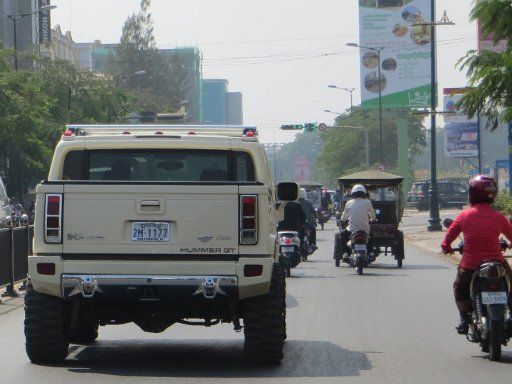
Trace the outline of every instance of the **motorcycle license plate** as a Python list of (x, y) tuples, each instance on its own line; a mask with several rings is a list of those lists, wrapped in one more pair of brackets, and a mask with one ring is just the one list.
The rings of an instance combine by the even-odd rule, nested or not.
[(354, 244), (354, 250), (357, 251), (366, 251), (366, 245), (364, 244)]
[(132, 225), (132, 233), (131, 240), (137, 242), (168, 242), (170, 239), (169, 223), (157, 222), (133, 222)]
[(283, 253), (290, 253), (294, 252), (294, 247), (292, 246), (284, 246), (280, 248)]
[(482, 304), (486, 305), (499, 304), (506, 304), (507, 302), (507, 294), (508, 293), (500, 291), (502, 292), (481, 292), (482, 302)]

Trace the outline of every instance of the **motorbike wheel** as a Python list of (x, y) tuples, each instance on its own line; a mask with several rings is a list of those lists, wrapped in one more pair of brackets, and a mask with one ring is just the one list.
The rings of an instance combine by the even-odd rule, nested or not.
[(335, 258), (335, 265), (336, 267), (340, 267), (340, 259), (337, 255)]
[(489, 339), (489, 359), (492, 361), (500, 361), (501, 357), (501, 346), (503, 330), (503, 323), (498, 320), (491, 320), (490, 323), (488, 341)]
[(291, 275), (291, 270), (290, 263), (288, 260), (286, 263), (286, 277), (290, 277)]
[(319, 223), (321, 224), (321, 229), (324, 230), (324, 224), (325, 226), (324, 222)]
[(484, 340), (480, 342), (480, 348), (482, 352), (487, 353), (489, 352), (489, 344), (488, 340)]
[(397, 261), (397, 266), (398, 268), (402, 268), (403, 261), (404, 260), (400, 259), (395, 260)]
[(363, 273), (363, 267), (361, 266), (357, 266), (356, 268), (356, 272), (358, 275), (362, 275)]

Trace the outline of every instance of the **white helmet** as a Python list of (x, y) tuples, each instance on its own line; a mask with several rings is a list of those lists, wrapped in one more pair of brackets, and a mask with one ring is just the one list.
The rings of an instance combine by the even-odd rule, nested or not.
[(307, 197), (307, 193), (305, 189), (303, 188), (300, 189), (299, 198), (306, 199)]
[(354, 185), (351, 191), (351, 195), (353, 196), (356, 194), (360, 195), (364, 195), (366, 194), (366, 190), (364, 186), (359, 184), (355, 185)]

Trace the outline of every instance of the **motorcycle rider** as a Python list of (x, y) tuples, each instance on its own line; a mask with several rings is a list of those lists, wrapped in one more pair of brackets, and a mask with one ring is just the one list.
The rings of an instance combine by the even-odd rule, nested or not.
[(284, 219), (278, 223), (278, 231), (294, 231), (298, 232), (300, 240), (303, 239), (306, 222), (306, 217), (301, 205), (301, 204), (295, 201), (290, 201), (285, 203), (284, 210)]
[[(472, 304), (470, 293), (471, 279), (476, 269), (485, 261), (494, 261), (501, 262), (512, 279), (512, 271), (509, 265), (505, 260), (499, 244), (499, 237), (502, 233), (512, 242), (512, 226), (506, 218), (492, 207), (497, 193), (497, 186), (495, 180), (491, 177), (479, 175), (469, 181), (469, 200), (471, 208), (461, 212), (450, 226), (441, 245), (443, 253), (454, 253), (451, 244), (462, 231), (464, 235), (464, 243), (461, 261), (457, 269), (457, 274), (453, 286), (455, 301), (460, 314), (460, 322), (456, 329), (459, 334), (467, 334), (471, 320)], [(512, 295), (509, 295), (509, 306), (512, 310)]]
[(309, 243), (313, 246), (315, 250), (317, 249), (316, 242), (316, 213), (314, 208), (311, 202), (306, 199), (307, 193), (305, 189), (301, 188), (299, 193), (299, 197), (298, 201), (302, 207), (303, 210), (306, 217), (306, 228), (310, 229)]
[(346, 262), (350, 259), (351, 249), (347, 243), (349, 240), (352, 233), (358, 231), (364, 231), (368, 236), (368, 249), (371, 249), (370, 242), (370, 225), (369, 221), (375, 221), (376, 217), (374, 209), (370, 200), (366, 198), (367, 196), (365, 186), (358, 184), (353, 186), (351, 193), (352, 199), (346, 203), (341, 219), (342, 222), (348, 220), (348, 225), (340, 234), (341, 247), (343, 254), (343, 261)]

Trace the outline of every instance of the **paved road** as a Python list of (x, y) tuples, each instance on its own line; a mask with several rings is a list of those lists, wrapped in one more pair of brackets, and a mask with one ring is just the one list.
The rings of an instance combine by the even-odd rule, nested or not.
[(502, 363), (489, 362), (475, 345), (467, 342), (452, 329), (457, 319), (450, 291), (451, 282), (455, 272), (454, 266), (408, 245), (404, 269), (396, 270), (394, 261), (383, 257), (361, 277), (348, 267), (336, 269), (331, 260), (332, 223), (329, 230), (319, 231), (319, 250), (310, 261), (302, 264), (288, 280), (288, 337), (283, 365), (273, 368), (260, 368), (244, 360), (242, 353), (242, 335), (233, 333), (229, 326), (220, 326), (209, 329), (175, 326), (160, 335), (146, 334), (132, 325), (101, 328), (99, 342), (91, 347), (72, 346), (70, 358), (61, 366), (46, 367), (29, 364), (24, 352), (23, 311), (19, 309), (0, 316), (0, 383), (70, 384), (101, 383), (276, 383), (278, 378), (280, 383), (483, 383), (487, 382), (506, 383), (512, 379), (512, 350), (505, 350)]

